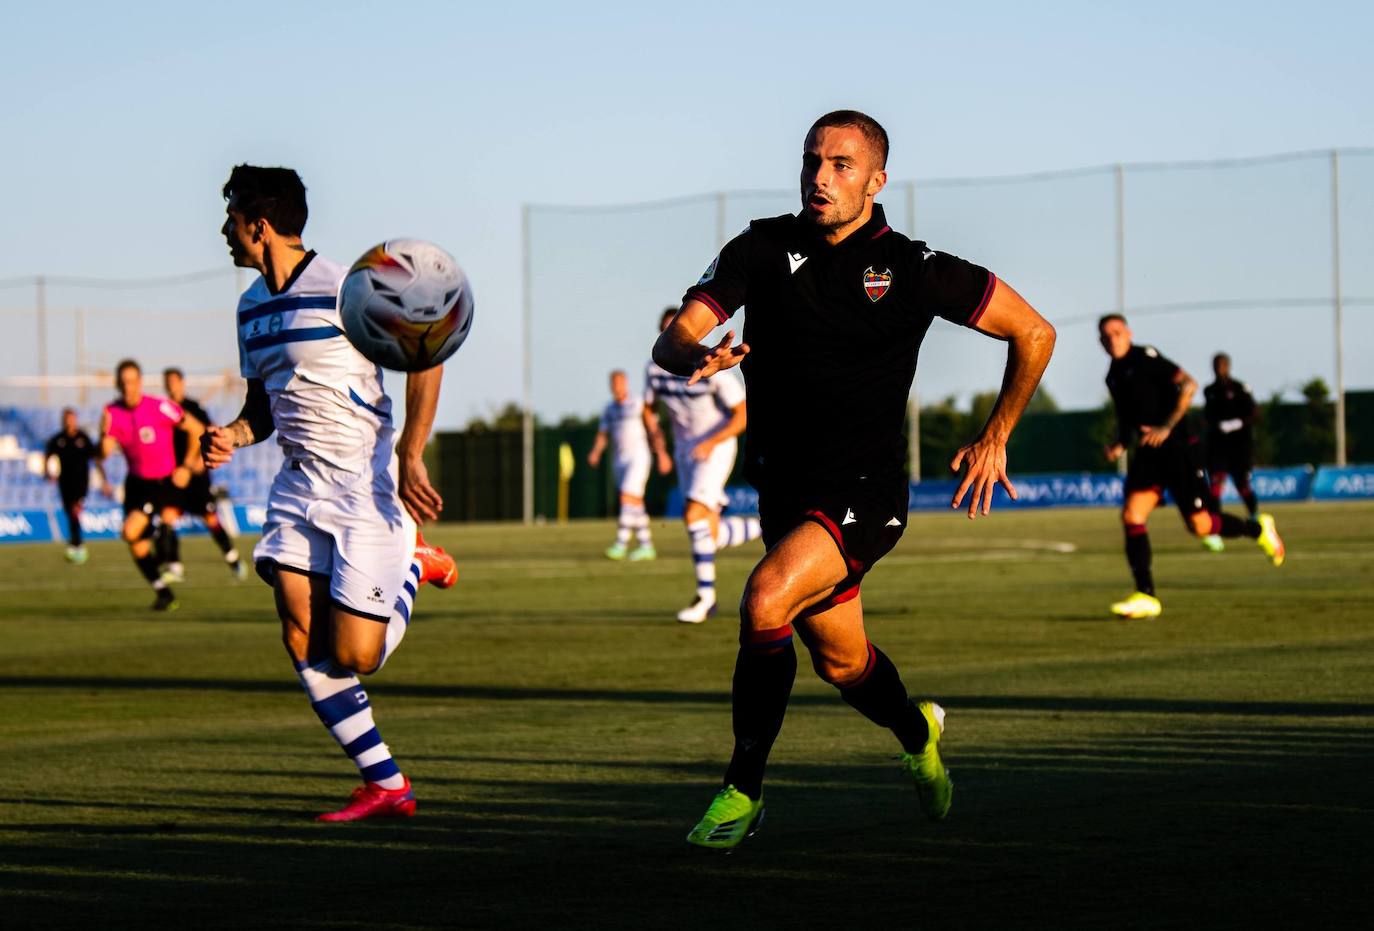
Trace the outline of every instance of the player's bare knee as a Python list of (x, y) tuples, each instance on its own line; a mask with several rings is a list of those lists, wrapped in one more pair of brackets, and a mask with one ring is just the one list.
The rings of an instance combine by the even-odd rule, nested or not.
[(761, 566), (750, 578), (741, 599), (740, 610), (742, 628), (751, 631), (764, 630), (782, 627), (790, 622), (789, 609), (781, 579)]
[(813, 667), (820, 678), (826, 682), (839, 688), (845, 688), (862, 677), (867, 664), (867, 653), (857, 657), (850, 657), (813, 651), (812, 656)]
[(1185, 524), (1190, 533), (1196, 536), (1207, 536), (1213, 532), (1213, 522), (1211, 514), (1204, 511), (1191, 514), (1185, 522)]
[(381, 663), (381, 656), (380, 649), (363, 645), (348, 643), (335, 643), (333, 650), (335, 664), (357, 675), (366, 675), (376, 671)]

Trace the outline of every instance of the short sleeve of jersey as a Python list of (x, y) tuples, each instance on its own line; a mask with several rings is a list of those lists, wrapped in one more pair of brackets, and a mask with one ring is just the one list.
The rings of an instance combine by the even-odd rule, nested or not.
[(179, 405), (169, 399), (163, 399), (158, 402), (158, 409), (160, 414), (172, 424), (178, 424), (184, 419), (184, 413)]
[(912, 260), (918, 286), (917, 300), (920, 306), (934, 315), (964, 326), (975, 327), (990, 301), (997, 279), (989, 270), (954, 255), (929, 249), (924, 243), (914, 241)]
[(612, 425), (611, 420), (611, 408), (608, 404), (603, 410), (600, 420), (598, 431), (605, 433), (609, 433)]
[(1161, 386), (1173, 385), (1180, 367), (1161, 354), (1154, 348), (1146, 346), (1143, 350), (1144, 360), (1143, 367), (1151, 381)]
[(247, 352), (244, 343), (244, 338), (242, 332), (243, 327), (239, 327), (238, 344), (241, 377), (247, 379), (260, 377)]
[(748, 255), (750, 250), (751, 232), (747, 230), (726, 244), (707, 268), (697, 283), (687, 290), (683, 301), (695, 299), (707, 305), (721, 323), (729, 319), (747, 300)]
[(727, 409), (731, 409), (744, 402), (746, 398), (744, 386), (735, 374), (728, 372), (723, 372), (713, 376), (710, 380), (713, 390), (721, 406)]
[(648, 366), (645, 372), (645, 387), (643, 397), (643, 403), (647, 406), (652, 407), (656, 402), (656, 396), (653, 389), (652, 380), (652, 366)]

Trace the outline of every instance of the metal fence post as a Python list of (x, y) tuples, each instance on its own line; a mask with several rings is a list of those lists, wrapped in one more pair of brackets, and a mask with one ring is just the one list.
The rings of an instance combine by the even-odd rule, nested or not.
[(1335, 366), (1335, 397), (1336, 419), (1335, 428), (1336, 450), (1336, 464), (1343, 467), (1347, 464), (1345, 391), (1343, 375), (1343, 304), (1341, 270), (1340, 216), (1339, 211), (1340, 192), (1339, 179), (1339, 150), (1333, 149), (1330, 154), (1331, 186), (1332, 256)]
[(523, 204), (521, 216), (522, 289), (522, 381), (523, 403), (522, 432), (522, 519), (525, 524), (532, 524), (534, 519), (534, 424), (532, 374), (532, 317), (530, 225), (530, 205)]

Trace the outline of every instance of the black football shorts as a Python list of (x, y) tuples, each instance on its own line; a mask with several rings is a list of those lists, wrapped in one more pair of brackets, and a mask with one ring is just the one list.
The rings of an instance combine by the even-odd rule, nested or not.
[(834, 541), (849, 570), (849, 575), (837, 586), (831, 596), (810, 610), (817, 612), (857, 597), (863, 576), (894, 547), (906, 529), (909, 499), (909, 486), (905, 476), (887, 480), (859, 479), (829, 487), (805, 488), (771, 487), (759, 489), (759, 504), (763, 541), (769, 551), (791, 531), (804, 522), (813, 522), (824, 528)]

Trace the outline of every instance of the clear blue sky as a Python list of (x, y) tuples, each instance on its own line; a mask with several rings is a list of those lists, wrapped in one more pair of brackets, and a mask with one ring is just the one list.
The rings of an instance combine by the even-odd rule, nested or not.
[[(229, 4), (156, 3), (29, 5), (0, 32), (0, 80), (9, 93), (0, 120), (5, 226), (0, 235), (0, 279), (34, 273), (147, 277), (226, 265), (218, 188), (235, 161), (293, 165), (312, 192), (307, 243), (344, 262), (386, 236), (417, 235), (445, 244), (471, 273), (479, 302), (475, 332), (448, 371), (440, 423), (453, 426), (519, 395), (519, 204), (596, 203), (662, 198), (720, 189), (793, 188), (801, 136), (816, 114), (844, 105), (868, 110), (891, 130), (893, 179), (1012, 173), (1126, 161), (1224, 157), (1374, 143), (1374, 10), (1369, 3), (982, 3), (706, 3), (686, 4)], [(1216, 274), (1194, 267), (1170, 290), (1168, 252), (1143, 248), (1129, 278), (1129, 303), (1235, 294), (1329, 295), (1321, 174), (1292, 177), (1233, 178), (1244, 231), (1257, 245), (1231, 253)], [(1044, 203), (1015, 220), (993, 196), (926, 214), (919, 235), (999, 270), (1054, 320), (1088, 315), (1110, 296), (1110, 227), (1088, 234)], [(151, 362), (207, 370), (233, 365), (232, 274), (221, 280), (154, 294), (53, 288), (52, 371), (71, 371), (74, 357), (59, 309), (125, 307), (163, 311), (92, 323), (86, 352), (94, 365), (134, 351)], [(1290, 386), (1301, 373), (1330, 374), (1324, 309), (1137, 322), (1136, 330), (1201, 374), (1211, 350), (1254, 321), (1312, 329), (1297, 367), (1236, 365), (1262, 392)], [(558, 383), (565, 408), (588, 409), (600, 396), (606, 368), (639, 368), (640, 358), (610, 357), (572, 330), (573, 344), (542, 348), (541, 384)], [(1105, 360), (1091, 344), (1091, 328), (1066, 326), (1048, 384), (1065, 406), (1098, 404)], [(1374, 158), (1349, 170), (1365, 212), (1350, 217), (1346, 293), (1373, 295)], [(996, 386), (996, 352), (971, 350), (970, 364), (948, 364), (974, 338), (948, 333), (922, 386), (924, 396)], [(0, 290), (11, 338), (0, 354), (5, 372), (34, 372), (28, 289)], [(1349, 384), (1374, 386), (1374, 307), (1350, 307)], [(634, 297), (653, 310), (696, 278), (715, 245), (684, 247), (673, 290)], [(1208, 178), (1176, 190), (1130, 189), (1139, 210), (1213, 193)], [(605, 220), (536, 230), (568, 237), (568, 255), (605, 235)], [(1029, 269), (1029, 240), (1064, 261), (1043, 284)], [(1265, 207), (1269, 189), (1303, 221), (1294, 228)], [(539, 310), (596, 320), (603, 309), (582, 303)], [(1166, 214), (1132, 245), (1181, 232)], [(539, 292), (547, 298), (559, 258), (542, 267)], [(633, 288), (633, 261), (607, 290)], [(648, 221), (632, 231), (641, 244), (662, 227)], [(1303, 266), (1284, 279), (1285, 254)], [(1263, 278), (1247, 288), (1248, 260)]]

